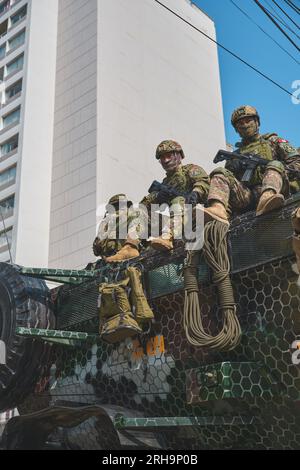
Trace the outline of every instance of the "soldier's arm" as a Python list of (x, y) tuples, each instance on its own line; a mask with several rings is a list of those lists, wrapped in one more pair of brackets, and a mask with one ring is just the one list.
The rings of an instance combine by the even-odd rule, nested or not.
[(298, 149), (293, 146), (286, 140), (282, 138), (277, 135), (274, 135), (269, 138), (275, 147), (276, 153), (276, 157), (284, 163), (295, 169), (300, 170), (300, 155)]
[(140, 202), (140, 204), (142, 204), (146, 207), (149, 212), (151, 205), (157, 203), (157, 192), (152, 192), (143, 198)]
[(191, 165), (189, 169), (189, 176), (191, 180), (193, 186), (192, 187), (192, 191), (197, 192), (199, 198), (199, 202), (206, 202), (207, 196), (208, 196), (210, 181), (209, 182), (209, 177), (207, 174), (204, 169), (197, 165)]

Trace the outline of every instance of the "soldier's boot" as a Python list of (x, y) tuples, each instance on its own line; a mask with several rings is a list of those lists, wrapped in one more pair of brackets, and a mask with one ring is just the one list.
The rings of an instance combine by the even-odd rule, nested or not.
[(270, 189), (272, 190), (267, 190), (262, 193), (259, 200), (256, 211), (256, 215), (259, 216), (279, 208), (283, 206), (284, 204), (284, 197), (282, 194), (276, 193), (274, 190)]
[(125, 261), (126, 260), (134, 258), (139, 256), (139, 250), (134, 246), (130, 244), (125, 244), (115, 255), (105, 258), (105, 261), (108, 263)]
[(159, 251), (169, 251), (173, 249), (173, 237), (172, 233), (168, 233), (161, 236), (162, 237), (155, 238), (150, 241), (151, 247)]
[(210, 206), (202, 209), (204, 212), (204, 221), (205, 225), (206, 223), (211, 221), (215, 221), (215, 220), (226, 224), (229, 225), (229, 222), (227, 212), (225, 207), (222, 203), (218, 201), (213, 201)]

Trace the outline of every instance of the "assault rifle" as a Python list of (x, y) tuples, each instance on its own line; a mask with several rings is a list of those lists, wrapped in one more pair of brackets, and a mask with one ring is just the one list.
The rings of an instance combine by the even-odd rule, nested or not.
[(154, 180), (148, 190), (149, 193), (163, 191), (165, 192), (170, 196), (168, 197), (172, 198), (180, 196), (186, 197), (188, 193), (186, 192), (181, 192), (170, 186), (166, 184), (161, 183), (156, 180)]
[[(239, 168), (244, 171), (241, 181), (244, 182), (249, 182), (255, 170), (259, 166), (266, 166), (271, 161), (261, 157), (260, 155), (254, 154), (242, 154), (234, 152), (230, 152), (225, 150), (219, 150), (215, 157), (213, 161), (214, 163), (218, 163), (225, 160), (228, 161), (232, 161), (233, 159), (237, 159), (239, 163)], [(285, 164), (286, 171), (292, 175), (296, 179), (300, 179), (300, 170), (296, 170), (292, 168)]]

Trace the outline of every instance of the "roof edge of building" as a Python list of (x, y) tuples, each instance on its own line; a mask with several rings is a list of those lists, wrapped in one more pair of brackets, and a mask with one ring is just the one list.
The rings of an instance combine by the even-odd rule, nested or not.
[(185, 0), (190, 6), (196, 10), (198, 10), (202, 13), (215, 24), (213, 19), (203, 10), (197, 5), (192, 1), (194, 0)]

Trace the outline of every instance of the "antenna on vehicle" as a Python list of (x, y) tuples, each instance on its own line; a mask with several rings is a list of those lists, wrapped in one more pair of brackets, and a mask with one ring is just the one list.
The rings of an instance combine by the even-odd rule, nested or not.
[(10, 260), (11, 265), (12, 263), (12, 257), (11, 253), (10, 246), (7, 234), (6, 227), (4, 220), (4, 218), (1, 203), (0, 205), (0, 209), (1, 217), (3, 225), (5, 235), (8, 248)]

